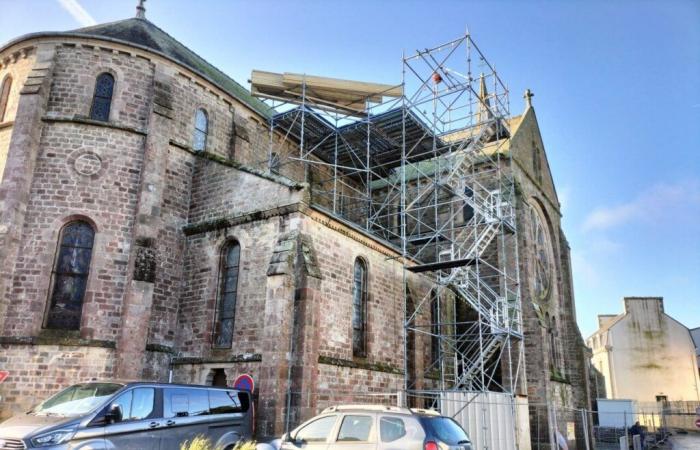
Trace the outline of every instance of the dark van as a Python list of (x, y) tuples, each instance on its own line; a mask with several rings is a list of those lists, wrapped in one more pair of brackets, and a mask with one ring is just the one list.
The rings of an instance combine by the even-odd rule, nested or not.
[(179, 449), (181, 444), (199, 435), (207, 437), (219, 448), (232, 449), (238, 441), (251, 439), (253, 424), (250, 393), (233, 389), (205, 386), (136, 382), (90, 382), (71, 386), (46, 400), (27, 413), (13, 417), (0, 424), (0, 449), (40, 448), (45, 450), (100, 449), (148, 450)]

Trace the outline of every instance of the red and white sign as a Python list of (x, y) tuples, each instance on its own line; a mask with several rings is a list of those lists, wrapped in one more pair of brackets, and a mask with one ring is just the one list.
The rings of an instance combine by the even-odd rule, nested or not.
[(247, 374), (244, 374), (237, 377), (233, 384), (233, 388), (250, 392), (252, 393), (254, 390), (254, 382), (251, 376)]
[(0, 383), (4, 382), (9, 376), (9, 371), (0, 370)]
[(695, 422), (696, 427), (700, 428), (700, 418), (697, 418)]

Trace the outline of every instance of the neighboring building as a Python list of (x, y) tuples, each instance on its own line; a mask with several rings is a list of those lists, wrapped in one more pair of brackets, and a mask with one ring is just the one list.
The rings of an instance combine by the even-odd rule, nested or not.
[[(95, 378), (142, 378), (197, 383), (229, 383), (238, 373), (252, 373), (258, 386), (258, 433), (263, 436), (281, 433), (287, 422), (298, 423), (332, 402), (379, 401), (376, 395), (403, 389), (403, 271), (396, 248), (314, 206), (303, 166), (281, 153), (267, 160), (270, 110), (244, 88), (144, 18), (142, 9), (136, 18), (67, 32), (36, 33), (19, 38), (0, 48), (0, 203), (0, 366), (12, 373), (0, 387), (0, 417), (18, 412), (69, 383)], [(589, 408), (585, 347), (576, 323), (569, 246), (560, 225), (561, 212), (534, 110), (529, 100), (524, 114), (512, 119), (511, 144), (516, 182), (525, 355), (518, 395), (527, 395), (533, 411), (556, 404), (563, 423), (580, 420), (574, 409)], [(413, 365), (423, 367), (430, 363), (431, 339), (415, 335)], [(550, 442), (549, 413), (540, 411), (532, 435), (535, 442)], [(431, 288), (419, 274), (410, 274), (412, 286), (418, 294)]]
[(598, 315), (599, 329), (587, 339), (588, 346), (593, 350), (592, 364), (605, 378), (605, 390), (609, 399), (626, 399), (635, 400), (641, 404), (670, 401), (700, 401), (700, 381), (697, 368), (696, 348), (688, 328), (665, 313), (662, 297), (624, 297), (624, 313), (617, 315)]
[(695, 328), (690, 330), (693, 341), (696, 348), (696, 353), (698, 369), (698, 370), (700, 374), (700, 327)]

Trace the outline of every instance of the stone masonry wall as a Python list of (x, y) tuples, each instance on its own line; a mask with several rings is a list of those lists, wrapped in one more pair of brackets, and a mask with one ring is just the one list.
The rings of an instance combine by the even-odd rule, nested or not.
[(12, 79), (12, 82), (4, 117), (0, 124), (0, 182), (2, 179), (13, 127), (12, 124), (15, 118), (20, 97), (20, 91), (25, 83), (35, 61), (35, 51), (31, 48), (24, 48), (20, 49), (14, 48), (0, 54), (0, 85), (9, 75)]
[(3, 406), (0, 410), (0, 421), (14, 414), (23, 412), (69, 385), (77, 382), (98, 379), (102, 380), (110, 378), (113, 372), (114, 350), (109, 348), (55, 345), (34, 345), (0, 344), (0, 367), (10, 371), (11, 375), (4, 383), (0, 384), (0, 402)]

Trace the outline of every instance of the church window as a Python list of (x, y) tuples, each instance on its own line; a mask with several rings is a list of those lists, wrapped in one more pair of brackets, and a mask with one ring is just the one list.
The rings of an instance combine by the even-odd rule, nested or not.
[(80, 326), (83, 302), (86, 289), (91, 260), (94, 238), (94, 230), (88, 223), (81, 221), (76, 221), (66, 225), (60, 232), (59, 245), (52, 275), (52, 288), (49, 307), (45, 323), (46, 328), (55, 329), (78, 330)]
[(107, 122), (109, 119), (115, 79), (112, 74), (106, 72), (99, 75), (96, 80), (93, 100), (90, 115), (90, 119)]
[(270, 157), (269, 166), (270, 172), (275, 174), (279, 174), (281, 161), (280, 163), (280, 157), (278, 153), (273, 152)]
[[(469, 203), (465, 201), (463, 209), (463, 220), (465, 224), (471, 220), (474, 215), (474, 208)], [(474, 191), (469, 186), (465, 186), (464, 193), (465, 197), (470, 198), (474, 197)]]
[(436, 291), (434, 289), (431, 293), (431, 311), (430, 315), (431, 327), (431, 364), (432, 368), (439, 368), (435, 366), (439, 363), (441, 350), (440, 347), (440, 318), (439, 297)]
[(4, 78), (2, 85), (0, 87), (0, 122), (5, 121), (5, 115), (7, 108), (12, 81), (11, 75), (10, 77), (9, 75)]
[(196, 151), (203, 151), (206, 149), (208, 133), (208, 117), (207, 113), (203, 108), (198, 108), (195, 114), (195, 125), (193, 139), (193, 149)]
[(551, 289), (552, 273), (553, 268), (549, 238), (545, 223), (537, 209), (530, 204), (530, 220), (531, 224), (530, 231), (530, 241), (533, 247), (534, 253), (532, 272), (533, 272), (533, 288), (535, 300), (540, 301), (547, 300)]
[(224, 246), (221, 259), (220, 276), (220, 285), (216, 320), (215, 327), (214, 346), (218, 348), (229, 348), (232, 346), (238, 283), (240, 255), (240, 245), (235, 241), (231, 241)]
[(366, 337), (367, 293), (367, 270), (365, 261), (361, 258), (357, 258), (354, 265), (353, 280), (353, 301), (352, 324), (352, 338), (353, 356), (363, 357), (366, 356)]

